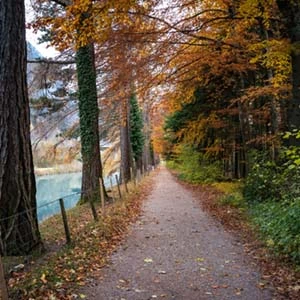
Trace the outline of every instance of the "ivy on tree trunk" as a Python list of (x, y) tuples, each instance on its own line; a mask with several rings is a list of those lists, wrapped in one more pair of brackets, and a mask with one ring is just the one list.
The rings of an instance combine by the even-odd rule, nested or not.
[(136, 95), (133, 93), (130, 98), (130, 139), (132, 150), (133, 156), (137, 169), (140, 169), (142, 172), (142, 159), (144, 147), (145, 139), (143, 131), (143, 122), (142, 113), (139, 107), (137, 100)]
[(100, 156), (99, 135), (99, 129), (98, 124), (99, 112), (97, 99), (96, 76), (94, 60), (94, 49), (93, 44), (89, 44), (78, 49), (76, 53), (76, 61), (78, 81), (79, 105), (80, 128), (82, 163), (83, 163), (82, 170), (82, 195), (81, 197), (83, 202), (90, 198), (99, 198), (99, 177), (102, 177), (102, 168)]

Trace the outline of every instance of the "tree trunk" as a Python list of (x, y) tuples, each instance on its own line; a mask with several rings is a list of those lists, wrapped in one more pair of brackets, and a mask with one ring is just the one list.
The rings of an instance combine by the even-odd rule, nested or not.
[[(293, 82), (292, 97), (288, 110), (287, 114), (288, 124), (290, 130), (295, 129), (300, 129), (300, 53), (298, 49), (292, 52), (292, 84)], [(299, 44), (300, 40), (300, 1), (295, 1), (277, 0), (278, 7), (284, 18), (284, 22), (287, 30), (287, 34), (290, 39), (292, 44)], [(296, 145), (300, 146), (300, 140), (295, 139), (291, 139), (289, 144)]]
[(150, 116), (149, 108), (149, 104), (146, 102), (145, 101), (143, 113), (144, 131), (145, 143), (144, 141), (143, 160), (143, 165), (144, 171), (150, 164), (154, 166), (154, 162), (151, 158), (150, 147), (150, 138), (151, 134), (150, 129), (150, 119), (149, 114)]
[(122, 115), (120, 130), (120, 139), (121, 161), (121, 178), (122, 182), (126, 182), (130, 181), (131, 177), (131, 172), (130, 170), (132, 166), (132, 158), (130, 140), (130, 133), (129, 122), (130, 110), (129, 99), (126, 99), (125, 101), (121, 103), (121, 117)]
[[(238, 108), (239, 116), (240, 134), (238, 142), (240, 145), (239, 154), (238, 159), (239, 157), (239, 178), (243, 178), (247, 176), (248, 170), (248, 162), (247, 153), (248, 151), (247, 146), (248, 126), (248, 115), (243, 105), (239, 100), (237, 104)], [(243, 76), (241, 76), (241, 89), (243, 90), (245, 87), (245, 85)]]
[(1, 159), (0, 170), (0, 254), (5, 255), (20, 255), (28, 253), (37, 248), (41, 249), (42, 244), (38, 227), (36, 204), (36, 190), (30, 138), (30, 116), (29, 109), (28, 92), (26, 84), (26, 51), (25, 28), (25, 13), (24, 0), (0, 0), (0, 114), (0, 155)]
[(85, 202), (88, 199), (99, 199), (99, 177), (102, 177), (102, 168), (100, 155), (99, 136), (99, 129), (98, 124), (99, 112), (97, 99), (96, 76), (94, 60), (94, 49), (93, 44), (89, 44), (78, 49), (76, 53), (76, 61), (78, 81), (79, 103), (80, 130), (82, 162), (82, 186), (81, 201)]

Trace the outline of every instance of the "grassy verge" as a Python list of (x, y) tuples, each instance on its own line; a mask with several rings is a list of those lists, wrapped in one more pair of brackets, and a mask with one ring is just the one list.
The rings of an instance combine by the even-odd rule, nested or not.
[[(130, 223), (136, 219), (140, 213), (142, 201), (151, 189), (152, 182), (151, 177), (146, 177), (138, 187), (131, 186), (129, 195), (128, 193), (123, 201), (118, 201), (106, 207), (105, 214), (98, 222), (93, 221), (90, 207), (87, 204), (76, 207), (68, 211), (68, 217), (72, 240), (72, 245), (64, 246), (64, 234), (63, 225), (59, 216), (55, 216), (50, 218), (41, 224), (40, 230), (46, 245), (49, 250), (44, 256), (31, 261), (29, 270), (25, 272), (15, 272), (9, 280), (9, 291), (12, 299), (84, 299), (86, 296), (77, 292), (80, 288), (87, 284), (89, 279), (100, 275), (102, 267), (106, 265), (109, 255), (113, 252), (124, 236)], [(99, 217), (101, 216), (100, 207), (97, 206)]]

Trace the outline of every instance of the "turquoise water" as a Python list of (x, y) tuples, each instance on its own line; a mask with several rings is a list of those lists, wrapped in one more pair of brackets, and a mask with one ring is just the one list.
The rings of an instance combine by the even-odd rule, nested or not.
[(78, 201), (80, 196), (81, 186), (81, 181), (82, 173), (70, 173), (66, 174), (57, 174), (41, 176), (36, 176), (37, 194), (38, 220), (41, 221), (61, 211), (60, 210), (58, 199), (63, 197), (66, 209), (74, 207)]
[[(60, 208), (58, 199), (63, 198), (66, 209), (74, 207), (77, 203), (80, 197), (82, 173), (67, 173), (65, 174), (57, 174), (41, 176), (36, 176), (37, 194), (38, 218), (39, 222), (40, 222), (51, 216), (60, 212)], [(110, 186), (109, 178), (105, 178), (105, 186)], [(112, 176), (113, 182), (113, 186), (115, 183), (115, 175)]]

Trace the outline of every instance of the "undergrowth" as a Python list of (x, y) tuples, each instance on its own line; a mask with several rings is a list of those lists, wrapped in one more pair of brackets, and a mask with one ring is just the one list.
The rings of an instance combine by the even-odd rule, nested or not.
[(299, 199), (292, 203), (286, 204), (287, 203), (271, 202), (259, 203), (251, 204), (250, 209), (253, 222), (259, 227), (260, 232), (268, 247), (272, 249), (276, 254), (285, 256), (294, 262), (300, 267), (300, 223), (299, 219), (300, 215), (300, 202)]
[(201, 153), (195, 150), (191, 147), (186, 146), (182, 146), (176, 158), (167, 161), (167, 167), (174, 170), (178, 171), (178, 177), (183, 180), (187, 182), (194, 183), (212, 183), (223, 179), (222, 173), (222, 169), (219, 161), (210, 161)]

